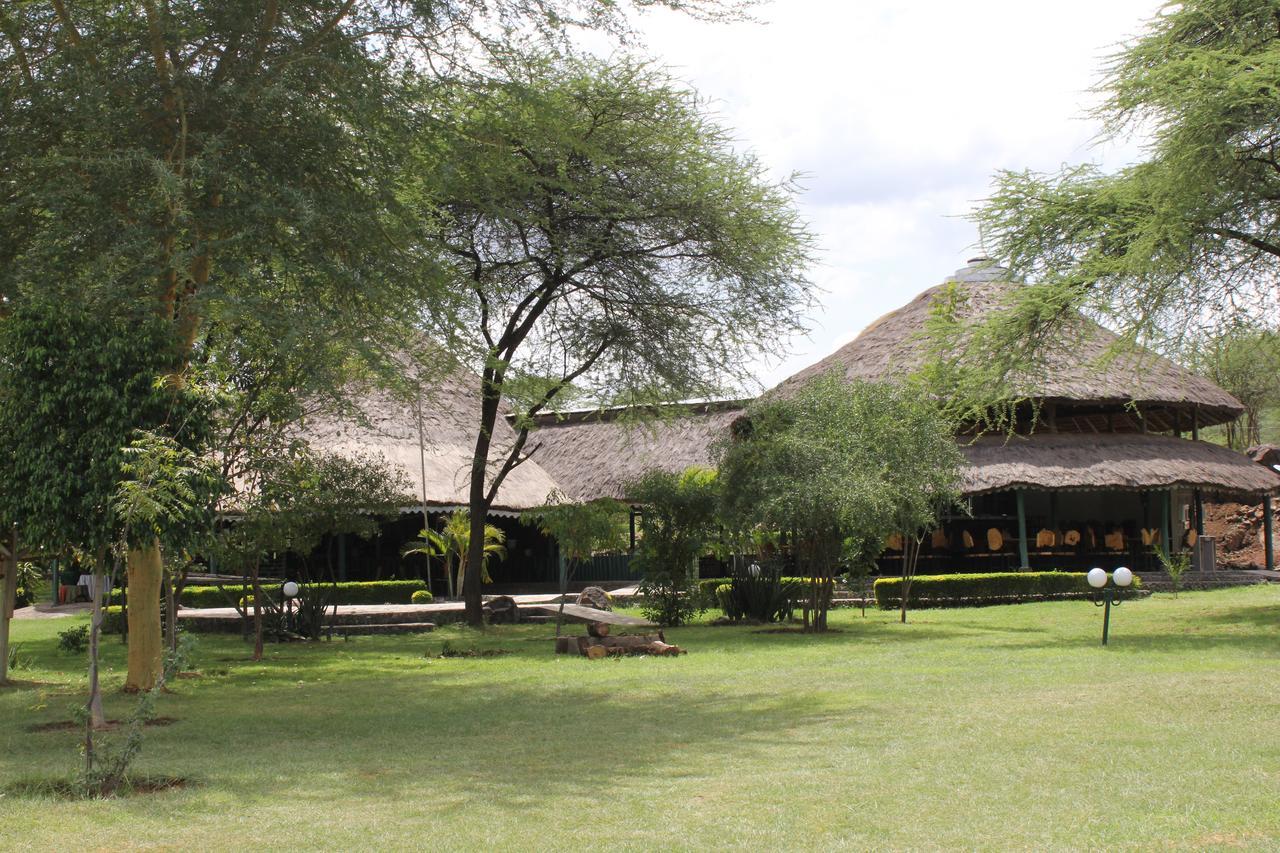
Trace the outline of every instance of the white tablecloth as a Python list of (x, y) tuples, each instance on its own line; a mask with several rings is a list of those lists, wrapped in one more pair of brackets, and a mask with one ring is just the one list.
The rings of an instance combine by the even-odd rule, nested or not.
[[(95, 586), (98, 581), (97, 575), (87, 574), (83, 574), (78, 577), (77, 585), (85, 588), (87, 596), (92, 599), (94, 595)], [(104, 598), (105, 596), (105, 585), (104, 587)]]

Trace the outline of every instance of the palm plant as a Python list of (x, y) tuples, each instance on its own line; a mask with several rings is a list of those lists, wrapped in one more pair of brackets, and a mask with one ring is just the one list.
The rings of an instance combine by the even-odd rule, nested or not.
[[(446, 575), (450, 584), (450, 596), (454, 596), (453, 567), (456, 559), (458, 565), (457, 578), (457, 590), (461, 590), (464, 586), (469, 568), (466, 563), (470, 547), (470, 512), (464, 509), (453, 512), (447, 519), (441, 531), (424, 529), (419, 540), (409, 544), (402, 553), (406, 555), (414, 553), (425, 555), (429, 560), (433, 555), (445, 558)], [(493, 525), (485, 524), (483, 554), (480, 570), (482, 583), (491, 583), (492, 579), (488, 572), (489, 561), (495, 558), (500, 560), (506, 557), (505, 532)]]

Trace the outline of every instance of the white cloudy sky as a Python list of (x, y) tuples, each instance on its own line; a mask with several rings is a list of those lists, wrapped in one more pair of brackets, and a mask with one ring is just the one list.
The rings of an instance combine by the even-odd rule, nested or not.
[(965, 2), (870, 0), (775, 0), (754, 14), (764, 23), (709, 24), (668, 13), (648, 13), (639, 21), (647, 50), (713, 101), (724, 121), (776, 174), (806, 173), (802, 211), (816, 235), (821, 259), (812, 276), (822, 288), (821, 307), (810, 319), (810, 336), (792, 341), (793, 356), (780, 364), (760, 364), (756, 374), (766, 388), (846, 343), (871, 321), (946, 277), (975, 253), (977, 230), (963, 215), (988, 192), (992, 173), (1001, 168), (1049, 170), (1087, 160), (1115, 166), (1137, 155), (1134, 146), (1094, 145), (1098, 127), (1084, 118), (1105, 58), (1157, 12), (1159, 0), (1081, 0), (1068, 4), (1028, 0), (972, 0)]

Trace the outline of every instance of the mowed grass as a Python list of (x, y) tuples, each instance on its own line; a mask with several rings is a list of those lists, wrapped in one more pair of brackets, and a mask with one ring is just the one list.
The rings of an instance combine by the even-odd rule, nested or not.
[[(451, 628), (429, 635), (270, 646), (268, 660), (254, 665), (239, 637), (199, 637), (200, 678), (180, 681), (156, 710), (179, 721), (148, 730), (139, 772), (189, 776), (189, 788), (113, 800), (69, 802), (8, 794), (0, 798), (0, 849), (636, 849), (708, 848), (791, 849), (1280, 849), (1280, 586), (1135, 600), (1114, 612), (1112, 646), (1099, 646), (1101, 612), (1084, 601), (915, 613), (904, 627), (890, 613), (838, 611), (829, 636), (758, 632), (748, 628), (697, 626), (667, 632), (688, 656), (594, 661), (553, 655), (549, 627)], [(70, 775), (78, 760), (75, 732), (30, 732), (31, 725), (63, 719), (84, 690), (83, 659), (56, 651), (56, 633), (73, 621), (16, 622), (14, 634), (32, 665), (16, 674), (29, 684), (0, 691), (0, 779)], [(125, 716), (132, 700), (119, 694), (124, 647), (108, 639), (108, 716)], [(455, 648), (504, 648), (512, 654), (490, 658), (436, 658), (445, 639)]]

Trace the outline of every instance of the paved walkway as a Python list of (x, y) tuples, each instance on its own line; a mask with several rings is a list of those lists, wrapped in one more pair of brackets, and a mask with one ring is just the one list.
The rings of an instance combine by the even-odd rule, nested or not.
[(91, 604), (86, 602), (60, 605), (45, 603), (14, 609), (14, 619), (43, 619), (68, 617), (88, 612), (91, 608)]

